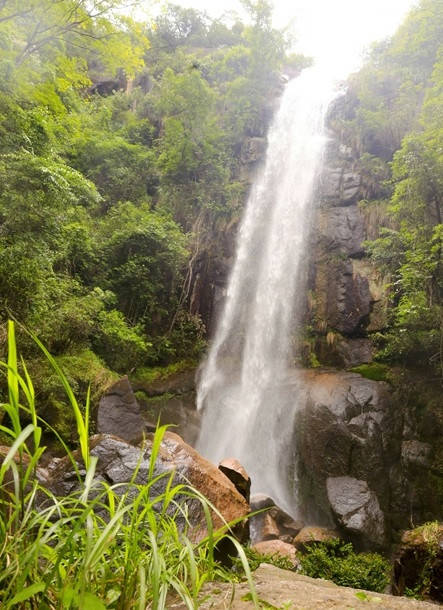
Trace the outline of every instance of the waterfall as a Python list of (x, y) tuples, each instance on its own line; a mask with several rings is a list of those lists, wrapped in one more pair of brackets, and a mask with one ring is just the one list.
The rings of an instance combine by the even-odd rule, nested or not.
[(336, 94), (336, 88), (328, 72), (320, 67), (306, 69), (298, 78), (288, 83), (269, 131), (266, 159), (252, 187), (238, 234), (236, 257), (229, 281), (225, 303), (205, 362), (200, 371), (197, 404), (203, 411), (202, 428), (197, 447), (209, 459), (215, 462), (227, 457), (237, 457), (252, 477), (254, 492), (265, 492), (293, 515), (297, 513), (297, 502), (294, 490), (295, 465), (294, 424), (297, 408), (295, 391), (288, 391), (288, 375), (297, 353), (296, 329), (300, 322), (305, 294), (304, 265), (313, 207), (313, 196), (326, 140), (324, 125), (327, 108)]

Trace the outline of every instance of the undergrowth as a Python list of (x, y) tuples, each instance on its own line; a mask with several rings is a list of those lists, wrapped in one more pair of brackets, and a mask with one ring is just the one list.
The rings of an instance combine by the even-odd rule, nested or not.
[(390, 563), (378, 553), (355, 553), (351, 543), (346, 543), (338, 539), (332, 539), (326, 541), (313, 544), (305, 552), (298, 555), (300, 560), (302, 573), (313, 578), (321, 578), (332, 581), (339, 585), (379, 592), (383, 592), (390, 580)]
[[(250, 587), (255, 607), (259, 606), (246, 556), (241, 546), (231, 535), (228, 524), (218, 532), (212, 529), (211, 511), (216, 510), (191, 486), (173, 484), (173, 474), (167, 473), (154, 477), (154, 465), (166, 427), (158, 427), (152, 442), (150, 472), (145, 485), (135, 485), (136, 469), (130, 483), (111, 485), (94, 479), (97, 458), (89, 453), (89, 391), (84, 405), (79, 405), (66, 377), (55, 360), (37, 338), (33, 337), (63, 385), (68, 403), (74, 414), (81, 456), (86, 469), (81, 472), (68, 446), (64, 444), (66, 454), (70, 457), (79, 479), (78, 492), (62, 498), (53, 496), (38, 480), (38, 464), (45, 450), (41, 444), (43, 423), (37, 411), (33, 384), (24, 361), (18, 359), (13, 322), (8, 323), (8, 362), (0, 362), (8, 384), (8, 399), (0, 406), (6, 415), (0, 429), (8, 438), (10, 446), (0, 468), (0, 606), (6, 610), (13, 608), (37, 610), (103, 610), (107, 608), (118, 610), (158, 610), (170, 607), (172, 601), (180, 600), (190, 609), (199, 608), (202, 587), (206, 581), (215, 579), (230, 580), (230, 574), (214, 560), (214, 550), (217, 543), (224, 537), (228, 537), (236, 547)], [(177, 523), (188, 522), (183, 497), (197, 499), (202, 503), (208, 535), (198, 544), (190, 543), (188, 527), (179, 527)], [(154, 485), (165, 476), (162, 493)], [(22, 420), (31, 422), (22, 426)]]

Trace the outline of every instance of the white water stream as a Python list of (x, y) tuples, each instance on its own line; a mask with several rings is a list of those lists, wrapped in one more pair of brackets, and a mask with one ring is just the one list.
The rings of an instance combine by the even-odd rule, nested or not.
[(296, 398), (284, 382), (297, 350), (294, 330), (299, 323), (305, 290), (304, 265), (313, 209), (313, 195), (325, 145), (324, 121), (328, 105), (337, 94), (336, 86), (326, 70), (313, 66), (287, 85), (268, 135), (268, 145), (265, 163), (252, 188), (238, 235), (236, 258), (230, 278), (224, 307), (206, 361), (202, 367), (198, 389), (198, 408), (203, 410), (203, 423), (197, 449), (214, 463), (226, 457), (236, 457), (245, 467), (253, 480), (253, 491), (267, 493), (280, 505), (293, 514), (297, 513), (297, 500), (294, 494), (294, 420), (296, 412)]

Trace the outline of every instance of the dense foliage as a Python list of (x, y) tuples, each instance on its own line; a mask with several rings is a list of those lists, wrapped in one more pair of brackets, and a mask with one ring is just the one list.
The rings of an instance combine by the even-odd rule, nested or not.
[[(85, 355), (98, 366), (122, 373), (141, 367), (160, 365), (197, 356), (204, 342), (204, 327), (197, 308), (190, 307), (197, 258), (217, 247), (212, 236), (238, 216), (247, 185), (240, 175), (242, 145), (247, 137), (264, 134), (271, 99), (278, 93), (280, 67), (285, 55), (284, 35), (272, 28), (270, 6), (266, 1), (244, 2), (250, 16), (249, 25), (209, 19), (204, 13), (170, 4), (150, 23), (137, 23), (125, 16), (123, 0), (3, 0), (0, 9), (0, 322), (12, 316), (36, 332), (56, 357), (63, 357), (75, 380), (77, 366)], [(58, 398), (44, 382), (39, 388), (54, 405)], [(30, 341), (23, 346), (29, 357), (39, 359)], [(36, 370), (37, 380), (45, 376)]]
[(442, 261), (443, 215), (443, 0), (422, 0), (391, 39), (375, 47), (363, 69), (352, 77), (343, 115), (334, 119), (334, 125), (359, 160), (367, 199), (363, 204), (366, 210), (378, 208), (386, 213), (390, 226), (382, 228), (378, 239), (368, 243), (368, 250), (376, 266), (390, 276), (391, 315), (388, 329), (376, 337), (379, 348), (379, 357), (388, 361), (430, 367), (441, 376), (443, 372), (443, 265)]
[(314, 578), (323, 578), (334, 582), (339, 585), (379, 592), (383, 592), (389, 582), (390, 576), (390, 563), (377, 553), (355, 553), (351, 543), (345, 543), (337, 538), (325, 542), (313, 544), (300, 555), (301, 568), (303, 573)]

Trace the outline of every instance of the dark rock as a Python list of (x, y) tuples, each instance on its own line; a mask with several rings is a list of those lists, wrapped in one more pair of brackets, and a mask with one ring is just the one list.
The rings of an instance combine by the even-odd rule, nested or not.
[(315, 351), (320, 361), (326, 365), (348, 369), (363, 364), (372, 362), (374, 349), (371, 340), (366, 338), (348, 338), (332, 332), (324, 336), (317, 337), (315, 347)]
[(258, 493), (251, 496), (250, 501), (251, 511), (256, 511), (268, 508), (272, 508), (275, 507), (275, 503), (272, 498), (264, 494)]
[(340, 253), (352, 257), (361, 257), (364, 253), (362, 243), (365, 238), (364, 218), (357, 206), (343, 207), (327, 208), (319, 210), (317, 218), (318, 242), (322, 250), (329, 253)]
[(293, 540), (293, 544), (297, 549), (302, 551), (316, 543), (338, 538), (338, 534), (336, 531), (316, 526), (307, 526), (301, 529), (301, 530)]
[[(351, 205), (356, 203), (360, 195), (361, 183), (361, 177), (359, 173), (345, 167), (346, 166), (332, 167), (327, 165), (324, 170), (321, 180), (321, 197), (323, 205), (332, 206), (336, 206)], [(343, 150), (344, 156), (347, 156), (346, 151)]]
[(406, 440), (402, 442), (401, 453), (402, 460), (408, 464), (412, 464), (425, 467), (429, 465), (432, 448), (430, 444), (422, 442), (418, 440)]
[(373, 349), (372, 342), (368, 339), (361, 338), (359, 339), (348, 339), (342, 338), (337, 345), (337, 351), (342, 359), (345, 368), (349, 368), (371, 362), (373, 357)]
[(97, 412), (96, 430), (98, 434), (113, 434), (131, 443), (138, 443), (146, 432), (156, 427), (146, 423), (144, 419), (130, 383), (126, 376), (110, 387), (100, 400)]
[(108, 96), (118, 91), (124, 91), (126, 84), (122, 81), (113, 79), (109, 79), (98, 82), (94, 84), (88, 89), (88, 93), (93, 94), (98, 94), (102, 96)]
[(223, 473), (234, 485), (239, 492), (249, 504), (250, 497), (251, 479), (239, 461), (234, 458), (228, 458), (221, 462), (218, 467)]
[(159, 421), (161, 425), (173, 425), (176, 431), (188, 443), (192, 445), (196, 442), (199, 433), (201, 415), (196, 408), (195, 377), (195, 369), (191, 368), (171, 374), (164, 378), (160, 378), (150, 382), (135, 378), (131, 382), (134, 392), (136, 392), (142, 416), (147, 423)]
[(336, 330), (341, 333), (348, 335), (357, 334), (363, 330), (366, 322), (368, 321), (371, 310), (372, 299), (367, 278), (353, 272), (352, 261), (331, 258), (319, 263), (316, 269), (315, 290), (317, 297), (315, 310), (316, 316), (322, 325)]
[(327, 481), (327, 491), (330, 504), (339, 525), (344, 528), (350, 533), (357, 535), (360, 539), (367, 540), (383, 546), (386, 540), (384, 516), (375, 493), (369, 489), (367, 482), (349, 477), (329, 477)]
[(266, 152), (267, 142), (266, 138), (262, 137), (251, 137), (244, 141), (241, 150), (240, 156), (242, 163), (247, 164), (256, 163), (264, 158), (265, 152)]
[[(354, 373), (323, 371), (306, 371), (301, 376), (301, 380), (294, 388), (299, 400), (306, 405), (298, 416), (296, 445), (298, 453), (299, 480), (303, 482), (300, 491), (302, 514), (307, 521), (331, 528), (336, 526), (340, 515), (340, 523), (361, 547), (379, 546), (382, 539), (381, 519), (385, 511), (390, 515), (391, 479), (391, 468), (396, 461), (398, 441), (401, 431), (401, 417), (397, 419), (398, 412), (393, 408), (393, 400), (387, 384), (366, 379)], [(368, 496), (362, 506), (368, 504), (367, 509), (373, 510), (377, 527), (373, 530), (365, 526), (358, 535), (353, 522), (348, 519), (349, 514), (336, 506), (336, 496), (334, 492), (343, 477), (363, 482), (369, 487)], [(328, 479), (337, 479), (334, 487), (327, 487)], [(343, 494), (350, 492), (349, 486), (343, 486)], [(370, 521), (368, 516), (364, 522)]]
[[(163, 475), (150, 487), (153, 498), (163, 493), (168, 485), (170, 476), (173, 476), (173, 484), (190, 484), (208, 499), (221, 516), (211, 510), (215, 529), (223, 527), (226, 522), (244, 518), (249, 512), (249, 506), (230, 481), (212, 464), (201, 456), (177, 435), (167, 431), (162, 441), (154, 467), (153, 478)], [(99, 485), (101, 480), (111, 484), (123, 484), (116, 488), (116, 493), (122, 494), (127, 490), (136, 469), (135, 485), (143, 485), (148, 481), (152, 448), (152, 439), (147, 439), (142, 447), (136, 447), (114, 436), (101, 434), (90, 439), (91, 456), (98, 458), (95, 475), (95, 486)], [(59, 461), (50, 472), (50, 477), (46, 484), (49, 490), (56, 495), (63, 496), (70, 494), (80, 489), (79, 481), (70, 459), (66, 457)], [(178, 499), (187, 506), (189, 520), (192, 525), (190, 536), (194, 541), (199, 541), (207, 535), (204, 513), (200, 501), (183, 494)], [(235, 534), (242, 540), (246, 538), (247, 529), (245, 521), (241, 521), (234, 529)], [(78, 451), (73, 454), (79, 465), (80, 474), (84, 474), (84, 468)], [(138, 493), (135, 488), (129, 491), (133, 498)]]
[(139, 395), (139, 402), (141, 409), (142, 415), (146, 422), (158, 422), (162, 425), (172, 425), (177, 433), (188, 443), (192, 445), (197, 441), (200, 428), (201, 413), (196, 410), (196, 400), (195, 391), (187, 393), (172, 395), (167, 393), (151, 399), (146, 399)]

